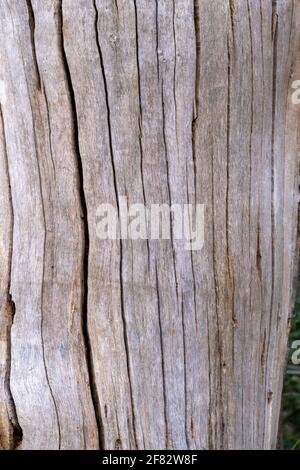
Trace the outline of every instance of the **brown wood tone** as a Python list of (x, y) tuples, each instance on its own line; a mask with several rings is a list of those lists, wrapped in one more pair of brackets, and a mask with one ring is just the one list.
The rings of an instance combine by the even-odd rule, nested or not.
[[(300, 79), (300, 0), (0, 0), (0, 449), (268, 449), (276, 447), (278, 425), (295, 279), (299, 174), (300, 104), (292, 104), (293, 82)], [(129, 204), (205, 204), (205, 241), (201, 251), (186, 251), (183, 240), (100, 240), (97, 236), (97, 206), (108, 202), (119, 209), (119, 197), (126, 196)]]

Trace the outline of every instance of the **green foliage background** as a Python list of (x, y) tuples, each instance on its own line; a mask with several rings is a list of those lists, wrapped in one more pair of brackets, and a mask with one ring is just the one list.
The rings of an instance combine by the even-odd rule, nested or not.
[[(295, 350), (291, 348), (292, 341), (300, 340), (300, 278), (299, 280), (294, 316), (289, 340), (289, 358), (287, 372), (285, 378), (283, 393), (282, 414), (281, 441), (281, 447), (287, 449), (300, 450), (300, 365), (296, 366), (292, 364), (291, 359), (292, 354)], [(299, 375), (291, 373), (296, 367), (299, 371)]]

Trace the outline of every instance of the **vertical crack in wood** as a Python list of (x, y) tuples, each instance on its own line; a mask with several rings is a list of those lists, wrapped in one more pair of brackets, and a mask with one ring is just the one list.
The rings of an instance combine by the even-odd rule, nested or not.
[(233, 365), (234, 363), (234, 347), (235, 329), (237, 322), (235, 315), (234, 288), (234, 276), (232, 263), (231, 258), (230, 236), (229, 233), (229, 203), (230, 181), (230, 151), (231, 129), (231, 84), (232, 62), (232, 50), (230, 42), (230, 37), (228, 32), (227, 40), (228, 62), (227, 92), (227, 123), (226, 128), (227, 132), (226, 137), (227, 144), (226, 157), (226, 187), (225, 206), (226, 234), (226, 246), (227, 266), (232, 295), (231, 303), (232, 303), (231, 309), (232, 323), (232, 353)]
[[(99, 16), (96, 0), (93, 0), (93, 4), (95, 12), (95, 29), (96, 41), (100, 62), (100, 66), (103, 80), (107, 115), (107, 121), (110, 151), (115, 195), (119, 218), (120, 221), (119, 193), (118, 193), (117, 178), (114, 157), (113, 145), (112, 141), (111, 118), (109, 101), (108, 88), (103, 57), (99, 36), (98, 28)], [(127, 373), (128, 377), (131, 405), (134, 440), (135, 447), (138, 448), (137, 440), (136, 425), (135, 409), (131, 376), (131, 369), (129, 348), (126, 317), (125, 312), (125, 308), (123, 284), (123, 248), (122, 237), (120, 237), (120, 262), (119, 266), (120, 288), (121, 318), (122, 316), (123, 330), (124, 344), (126, 355)]]
[[(267, 403), (269, 404), (268, 397), (269, 392), (268, 387), (269, 368), (270, 362), (269, 358), (271, 337), (271, 331), (274, 314), (274, 301), (275, 279), (275, 197), (275, 184), (274, 180), (275, 152), (275, 129), (277, 98), (277, 70), (278, 36), (278, 23), (277, 0), (272, 0), (271, 28), (272, 50), (272, 113), (271, 136), (271, 271), (271, 286), (270, 307), (268, 327), (268, 338), (266, 346), (265, 353), (267, 359), (265, 365), (265, 398)], [(263, 438), (264, 442), (264, 449), (267, 446), (265, 441), (266, 435), (267, 423), (265, 422)], [(266, 409), (264, 406), (264, 416), (266, 422)]]
[(166, 449), (168, 449), (170, 444), (167, 414), (167, 407), (166, 384), (166, 372), (164, 356), (163, 335), (162, 329), (161, 312), (160, 305), (161, 307), (161, 302), (159, 284), (157, 268), (157, 262), (155, 262), (156, 287), (157, 293), (157, 305), (158, 311), (159, 331), (160, 337), (161, 359), (162, 374), (163, 386), (164, 410), (165, 432), (165, 441)]
[[(260, 30), (261, 50), (262, 72), (262, 113), (264, 117), (266, 110), (265, 97), (266, 90), (265, 81), (265, 51), (264, 42), (263, 13), (262, 2), (260, 1), (259, 15), (260, 19)], [(265, 376), (266, 347), (266, 333), (267, 335), (266, 326), (262, 327), (263, 323), (263, 313), (261, 313), (260, 320), (259, 332), (262, 339), (262, 345), (260, 351), (260, 377), (261, 385), (264, 386)], [(258, 216), (258, 238), (257, 242), (256, 263), (258, 271), (260, 278), (260, 293), (262, 299), (263, 289), (263, 283), (262, 266), (261, 262), (262, 258), (261, 244), (260, 229), (261, 231), (260, 219), (260, 215)], [(264, 141), (263, 139), (265, 126), (264, 125), (264, 119), (263, 117), (261, 127), (261, 159), (264, 154)], [(265, 409), (263, 415), (263, 421), (265, 424)], [(259, 215), (260, 214), (260, 209), (259, 207)], [(264, 429), (263, 434), (264, 436)]]
[(159, 35), (158, 8), (158, 0), (155, 0), (155, 17), (156, 35), (156, 52), (157, 70), (157, 76), (158, 84), (160, 81), (160, 76), (159, 57)]
[[(196, 121), (198, 112), (198, 100), (199, 86), (200, 70), (197, 69), (200, 64), (200, 33), (198, 23), (199, 7), (196, 1), (193, 4), (194, 37), (195, 39), (194, 46), (195, 50), (194, 75), (195, 82), (194, 87), (194, 107), (193, 118), (191, 122), (191, 138), (192, 160), (193, 169), (194, 199), (195, 209), (197, 206), (197, 171), (195, 149), (195, 138), (194, 134)], [(194, 260), (194, 251), (190, 249), (191, 268), (193, 288), (193, 304), (194, 310), (195, 332), (197, 337), (199, 334), (199, 329), (197, 311), (196, 282)], [(192, 407), (189, 427), (191, 435), (191, 439), (195, 441), (193, 406)], [(188, 204), (192, 204), (189, 197), (189, 183), (187, 161), (186, 163), (186, 178), (187, 200)], [(186, 431), (186, 438), (190, 448), (192, 448), (187, 430)], [(210, 408), (207, 413), (210, 421)], [(189, 215), (189, 224), (191, 227), (192, 223)], [(186, 426), (188, 421), (188, 417), (186, 413)], [(185, 381), (187, 385), (187, 375)], [(210, 390), (208, 392), (210, 396)], [(186, 394), (187, 396), (187, 389)]]
[(113, 146), (112, 142), (111, 119), (109, 102), (108, 89), (106, 75), (105, 71), (102, 51), (99, 37), (98, 28), (99, 14), (96, 2), (96, 0), (93, 0), (93, 4), (95, 12), (95, 28), (96, 42), (100, 63), (104, 87), (105, 99), (107, 115), (108, 134), (111, 160), (112, 169), (113, 175), (114, 189), (118, 211), (120, 216), (119, 199), (116, 172), (114, 157)]
[(55, 163), (53, 155), (52, 136), (51, 123), (50, 117), (49, 104), (46, 89), (44, 85), (43, 83), (42, 90), (44, 96), (46, 108), (47, 118), (48, 128), (48, 132), (49, 144), (51, 161), (53, 170), (54, 179), (56, 182), (56, 170)]
[(43, 314), (44, 298), (44, 291), (45, 269), (46, 248), (47, 240), (47, 228), (45, 208), (43, 196), (42, 183), (42, 178), (40, 165), (38, 151), (37, 139), (35, 125), (35, 119), (32, 100), (26, 73), (26, 69), (23, 54), (22, 56), (22, 62), (24, 70), (26, 85), (30, 107), (33, 128), (34, 150), (37, 166), (38, 178), (38, 182), (44, 228), (43, 257), (43, 270), (42, 275), (41, 298), (41, 306), (40, 333), (42, 354), (42, 358), (46, 380), (54, 407), (58, 430), (58, 449), (61, 450), (61, 429), (60, 425), (58, 409), (51, 384), (50, 384), (45, 354), (45, 347), (43, 331), (43, 326), (44, 318)]
[[(265, 89), (265, 75), (264, 52), (264, 44), (263, 25), (263, 16), (262, 5), (260, 1), (260, 25), (261, 43), (261, 47), (262, 67), (262, 73), (263, 91), (263, 95), (264, 97)], [(265, 111), (265, 104), (263, 99), (263, 111)]]
[(229, 8), (230, 14), (231, 28), (232, 34), (233, 48), (234, 50), (235, 44), (235, 25), (234, 21), (235, 7), (235, 1), (237, 0), (229, 0)]
[(257, 233), (256, 252), (256, 266), (258, 275), (260, 282), (260, 286), (262, 282), (262, 254), (261, 250), (260, 231), (260, 225), (258, 222), (257, 227)]
[(12, 256), (13, 252), (14, 213), (12, 198), (12, 194), (10, 178), (8, 157), (5, 130), (3, 114), (1, 103), (0, 106), (0, 120), (2, 132), (4, 151), (4, 158), (5, 170), (7, 177), (7, 183), (9, 194), (9, 202), (11, 223), (10, 234), (10, 239), (8, 257), (9, 264), (8, 269), (8, 273), (6, 299), (6, 304), (4, 312), (6, 328), (6, 359), (4, 383), (4, 389), (9, 423), (10, 427), (8, 439), (9, 443), (9, 448), (13, 450), (17, 449), (21, 443), (23, 438), (23, 431), (19, 423), (15, 404), (11, 389), (10, 380), (11, 382), (11, 331), (14, 320), (15, 312), (15, 304), (10, 293), (11, 287)]
[[(231, 296), (230, 312), (231, 318), (232, 345), (231, 346), (232, 366), (234, 371), (235, 355), (235, 331), (237, 323), (237, 319), (235, 315), (235, 287), (232, 257), (232, 253), (230, 241), (229, 218), (229, 210), (230, 178), (231, 144), (231, 79), (233, 59), (235, 44), (235, 32), (234, 25), (235, 5), (233, 0), (230, 0), (229, 5), (230, 23), (230, 27), (227, 33), (227, 112), (226, 135), (226, 182), (225, 205), (225, 214), (226, 248), (227, 275), (229, 281)], [(223, 361), (222, 359), (221, 368), (223, 367)]]
[[(170, 207), (172, 205), (172, 201), (170, 179), (168, 152), (166, 134), (166, 118), (165, 113), (164, 90), (164, 75), (162, 71), (161, 84), (161, 95), (162, 117), (162, 129), (164, 149), (167, 177), (167, 189)], [(170, 211), (170, 236), (171, 240), (173, 269), (175, 283), (176, 301), (177, 309), (179, 314), (181, 305), (179, 307), (179, 297), (178, 286), (179, 286), (177, 273), (176, 266), (176, 256), (175, 252), (174, 239), (172, 217), (172, 211)], [(184, 388), (185, 408), (186, 410), (186, 374), (184, 377)], [(171, 433), (168, 433), (168, 441), (169, 447), (173, 448), (172, 441), (172, 437)], [(185, 347), (185, 342), (182, 330), (183, 350)], [(186, 418), (185, 420), (185, 427), (186, 425)], [(184, 369), (184, 375), (186, 372)]]
[[(166, 167), (167, 177), (167, 188), (170, 207), (172, 204), (171, 190), (170, 181), (170, 175), (169, 164), (167, 144), (166, 135), (166, 118), (165, 113), (164, 90), (164, 84), (163, 73), (162, 75), (161, 96), (162, 102), (161, 100), (162, 106), (162, 128), (163, 134), (164, 150)], [(178, 308), (178, 283), (176, 267), (176, 262), (173, 230), (172, 215), (172, 211), (170, 211), (170, 233), (172, 249), (173, 265), (175, 281), (176, 292), (177, 306)]]
[[(195, 101), (194, 118), (192, 124), (192, 133), (193, 155), (194, 184), (195, 198), (195, 205), (197, 202), (197, 170), (196, 147), (195, 131), (199, 113), (200, 113), (200, 94), (201, 50), (200, 12), (200, 0), (194, 0), (194, 15), (196, 50), (196, 62), (195, 85)], [(208, 395), (208, 449), (213, 449), (213, 435), (212, 412), (212, 381), (211, 376), (212, 372), (211, 363), (211, 340), (209, 330), (207, 326), (207, 337), (208, 359), (208, 382), (209, 386)], [(208, 309), (206, 309), (206, 323), (209, 325)]]
[[(190, 250), (191, 265), (191, 269), (193, 285), (193, 291), (194, 313), (194, 318), (195, 322), (196, 332), (198, 335), (198, 323), (197, 312), (196, 291), (196, 285), (195, 274), (194, 261), (193, 250)], [(187, 160), (186, 162), (185, 169), (186, 173), (185, 178), (186, 176), (186, 192), (187, 202), (192, 208), (192, 204), (189, 197), (189, 186), (188, 173)], [(190, 212), (188, 215), (189, 224), (190, 228), (192, 226), (192, 222), (190, 216)], [(195, 140), (193, 138), (193, 134), (192, 134), (192, 141)], [(196, 195), (195, 197), (195, 205), (196, 203)], [(192, 142), (192, 148), (194, 144), (193, 142)]]
[(183, 350), (183, 354), (184, 384), (184, 388), (185, 410), (185, 436), (187, 448), (188, 450), (190, 447), (189, 443), (188, 424), (188, 418), (187, 420), (188, 412), (188, 407), (187, 402), (188, 404), (187, 385), (187, 362), (186, 341), (185, 319), (184, 304), (184, 299), (182, 291), (181, 294), (181, 310), (182, 330)]
[(215, 248), (216, 242), (214, 217), (215, 205), (214, 182), (214, 163), (213, 144), (212, 141), (210, 146), (211, 150), (211, 189), (212, 211), (212, 235), (213, 255), (212, 253), (213, 261), (213, 275), (214, 281), (215, 303), (216, 320), (217, 332), (217, 339), (216, 337), (219, 359), (219, 370), (218, 376), (219, 386), (218, 390), (220, 401), (220, 412), (221, 420), (219, 423), (221, 430), (220, 440), (219, 443), (220, 449), (224, 449), (224, 424), (223, 389), (222, 369), (223, 359), (223, 353), (222, 348), (220, 328), (219, 309), (219, 289), (218, 278), (216, 268), (216, 252)]
[(77, 115), (75, 95), (69, 67), (64, 45), (63, 22), (63, 0), (59, 0), (58, 17), (59, 22), (58, 26), (59, 32), (62, 59), (64, 67), (66, 79), (68, 87), (70, 103), (73, 120), (73, 130), (74, 134), (73, 141), (77, 158), (78, 172), (79, 193), (81, 206), (84, 237), (83, 270), (82, 316), (82, 332), (86, 350), (86, 361), (89, 379), (91, 394), (98, 431), (99, 448), (104, 450), (104, 435), (99, 398), (96, 383), (94, 367), (91, 345), (88, 328), (88, 279), (89, 257), (89, 235), (88, 214), (84, 188), (83, 167), (79, 143), (78, 120)]
[(42, 178), (40, 165), (38, 153), (38, 150), (34, 119), (34, 113), (32, 107), (31, 99), (29, 89), (28, 92), (32, 117), (34, 141), (36, 161), (37, 162), (38, 180), (39, 191), (41, 200), (41, 206), (43, 219), (44, 229), (43, 256), (43, 270), (42, 275), (41, 298), (41, 311), (40, 332), (42, 352), (42, 357), (44, 368), (47, 385), (48, 385), (52, 401), (54, 406), (57, 423), (58, 431), (58, 449), (61, 450), (61, 429), (59, 417), (58, 408), (52, 387), (50, 383), (45, 354), (44, 329), (44, 293), (45, 271), (46, 248), (47, 244), (47, 227), (45, 207), (43, 196), (42, 183)]
[[(141, 83), (140, 70), (139, 47), (139, 39), (138, 16), (136, 0), (134, 0), (135, 24), (136, 53), (138, 84), (139, 111), (138, 123), (139, 129), (138, 137), (139, 141), (140, 157), (140, 165), (141, 179), (143, 198), (144, 205), (146, 206), (146, 199), (144, 179), (144, 172), (143, 163), (144, 159), (143, 150), (142, 135), (143, 117), (141, 95)], [(146, 242), (147, 246), (148, 264), (148, 269), (150, 269), (150, 251), (149, 240), (147, 237)], [(147, 219), (145, 222), (147, 223)]]
[(199, 110), (200, 83), (200, 59), (201, 53), (200, 30), (200, 25), (199, 12), (200, 8), (199, 4), (199, 0), (194, 0), (194, 18), (195, 40), (195, 52), (196, 56), (195, 63), (195, 89), (194, 108), (194, 112), (192, 124), (192, 153), (193, 163), (194, 183), (195, 201), (195, 205), (197, 202), (197, 169), (196, 160), (195, 137), (195, 128), (198, 116)]
[(114, 4), (117, 16), (117, 19), (119, 15), (119, 11), (118, 0), (114, 0)]
[[(165, 161), (166, 165), (167, 181), (167, 189), (169, 201), (169, 205), (172, 206), (172, 200), (170, 180), (170, 175), (169, 160), (167, 143), (166, 132), (166, 115), (165, 111), (164, 90), (164, 75), (162, 70), (161, 83), (161, 95), (162, 117), (162, 129), (164, 148)], [(178, 283), (176, 267), (176, 261), (174, 241), (173, 230), (172, 211), (170, 211), (170, 233), (172, 249), (173, 264), (174, 270), (175, 283), (176, 291), (177, 307), (179, 310), (178, 289)], [(176, 108), (175, 87), (175, 82), (173, 88), (174, 96), (175, 114), (177, 114)], [(176, 125), (176, 140), (177, 138), (177, 124)], [(178, 148), (178, 141), (177, 143), (177, 150)], [(177, 122), (177, 116), (175, 121)], [(175, 68), (174, 73), (175, 75)]]
[(177, 102), (176, 89), (177, 67), (177, 49), (176, 28), (176, 14), (175, 3), (177, 3), (173, 1), (173, 15), (172, 19), (173, 23), (173, 30), (174, 52), (174, 62), (173, 83), (173, 94), (175, 110), (175, 121), (176, 137), (176, 141), (177, 147), (176, 145), (177, 152), (178, 154), (178, 123)]
[[(272, 291), (271, 304), (270, 327), (271, 328), (274, 312), (274, 301), (275, 279), (275, 253), (276, 255), (275, 246), (275, 207), (276, 203), (275, 198), (275, 131), (277, 111), (277, 72), (278, 42), (278, 23), (277, 0), (272, 0), (272, 29), (273, 51), (273, 71), (272, 106), (272, 152), (271, 150), (272, 164), (271, 177), (272, 187), (271, 219), (272, 227)], [(269, 336), (268, 349), (268, 353), (270, 344), (271, 334)], [(267, 403), (270, 403), (269, 399)]]
[[(252, 218), (252, 203), (251, 205), (252, 197), (252, 154), (253, 150), (252, 146), (254, 123), (254, 66), (253, 43), (253, 32), (251, 15), (251, 11), (250, 7), (249, 0), (247, 0), (247, 9), (249, 30), (250, 44), (250, 51), (251, 85), (251, 112), (250, 121), (249, 144), (249, 183), (248, 214), (248, 233), (249, 241), (248, 239), (249, 249), (249, 265), (251, 266), (252, 261), (251, 258), (251, 240)], [(250, 316), (252, 313), (252, 269), (251, 267), (250, 272), (249, 298)], [(243, 344), (246, 344), (246, 324), (244, 321), (243, 326), (243, 331), (244, 335), (243, 340)], [(242, 350), (242, 362), (244, 365), (244, 347)], [(243, 445), (245, 445), (244, 442), (245, 437), (243, 432)], [(257, 245), (256, 251), (260, 249)], [(252, 422), (252, 428), (254, 423), (254, 419)], [(259, 236), (257, 240), (259, 243)], [(254, 435), (252, 432), (252, 439)], [(254, 388), (255, 386), (255, 380), (254, 382)], [(244, 432), (244, 424), (243, 426), (243, 430)]]
[[(169, 160), (167, 143), (166, 130), (166, 115), (165, 111), (164, 90), (164, 74), (162, 70), (161, 83), (161, 94), (162, 116), (162, 125), (165, 161), (166, 165), (167, 179), (167, 188), (170, 207), (172, 204), (172, 199), (170, 179), (170, 175)], [(178, 289), (179, 285), (176, 266), (176, 254), (174, 242), (173, 224), (172, 215), (172, 211), (170, 211), (170, 234), (172, 250), (172, 256), (174, 277), (175, 281), (176, 301), (177, 309), (179, 314), (182, 306), (182, 301), (179, 306), (179, 294)], [(176, 78), (176, 64), (174, 65), (173, 88), (173, 93), (175, 110), (176, 130), (176, 134), (177, 150), (178, 152), (177, 119), (176, 91), (175, 76)], [(184, 388), (185, 410), (187, 406), (186, 377), (186, 371), (184, 368)], [(168, 441), (169, 447), (173, 448), (172, 441), (172, 437), (169, 432), (168, 437)], [(184, 333), (182, 330), (182, 335), (183, 351), (185, 348), (185, 344)], [(176, 41), (175, 36), (175, 30), (174, 17), (173, 15), (174, 41), (174, 46)], [(186, 415), (185, 418), (185, 429), (187, 425), (186, 422)], [(181, 310), (181, 316), (183, 313)]]
[[(250, 172), (249, 173), (249, 202), (248, 200), (249, 208), (249, 257), (250, 255), (250, 238), (251, 238), (250, 234), (251, 230), (251, 207), (252, 185), (252, 141), (253, 137), (254, 115), (254, 70), (253, 47), (253, 37), (252, 26), (251, 13), (250, 9), (249, 0), (247, 0), (247, 6), (249, 26), (250, 42), (251, 79), (251, 113), (250, 128), (249, 151), (250, 166), (249, 167)], [(250, 296), (251, 298), (251, 291)]]
[(41, 79), (38, 64), (36, 51), (35, 44), (35, 18), (31, 0), (26, 0), (26, 4), (28, 13), (28, 17), (30, 32), (31, 44), (32, 54), (37, 80), (37, 87), (40, 91), (41, 89)]

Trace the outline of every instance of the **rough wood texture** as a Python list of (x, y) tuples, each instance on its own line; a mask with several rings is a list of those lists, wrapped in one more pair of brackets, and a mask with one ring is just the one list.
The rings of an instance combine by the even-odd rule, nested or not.
[[(299, 105), (292, 104), (292, 81), (300, 78), (300, 0), (0, 0), (0, 447), (4, 449), (141, 449), (274, 448), (276, 440), (295, 272), (299, 160)], [(202, 251), (188, 252), (180, 240), (163, 241), (99, 240), (96, 234), (96, 208), (103, 202), (118, 205), (118, 197), (127, 195), (128, 203), (205, 203), (205, 242)]]

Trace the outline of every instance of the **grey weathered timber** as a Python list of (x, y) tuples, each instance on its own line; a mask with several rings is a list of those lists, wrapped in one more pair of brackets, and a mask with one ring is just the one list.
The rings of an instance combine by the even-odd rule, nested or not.
[[(300, 0), (0, 0), (0, 449), (267, 449), (276, 447), (282, 387), (293, 302), (297, 255), (297, 216), (299, 193), (299, 140), (300, 106), (292, 102), (292, 82), (300, 79)], [(182, 240), (99, 240), (96, 228), (96, 211), (101, 202), (118, 206), (120, 196), (126, 196), (129, 204), (205, 204), (205, 242), (201, 251), (187, 251)]]

